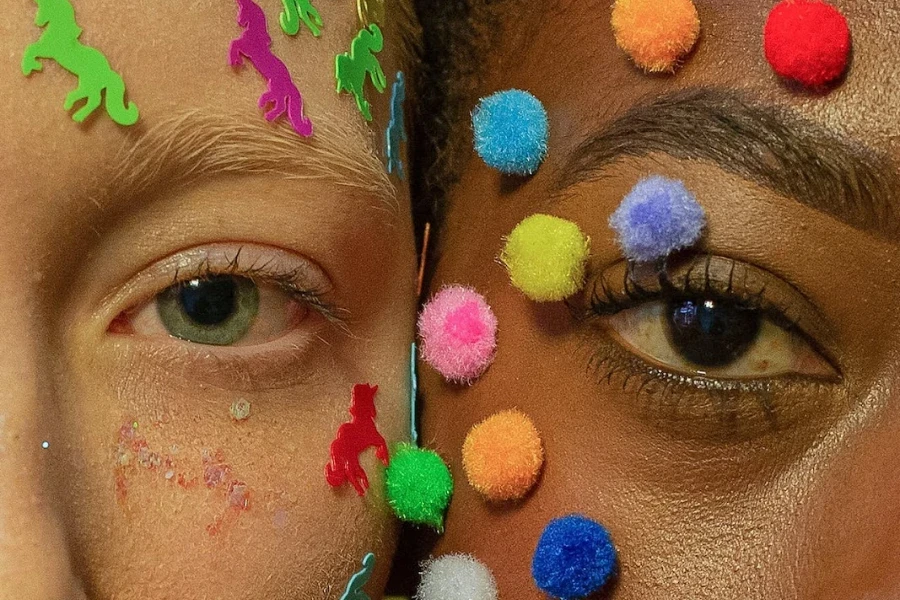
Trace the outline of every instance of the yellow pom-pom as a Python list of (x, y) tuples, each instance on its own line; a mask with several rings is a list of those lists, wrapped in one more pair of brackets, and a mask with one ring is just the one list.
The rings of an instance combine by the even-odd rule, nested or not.
[(616, 0), (612, 12), (612, 25), (617, 45), (630, 56), (639, 67), (649, 72), (673, 72), (679, 59), (691, 51), (700, 34), (700, 19), (692, 0)]
[(589, 252), (589, 240), (574, 223), (551, 215), (537, 214), (524, 219), (508, 237), (500, 258), (507, 268), (513, 285), (532, 300), (540, 302), (563, 300), (581, 290), (584, 283), (584, 271)]
[(532, 421), (519, 410), (508, 410), (493, 415), (472, 428), (465, 440), (462, 453), (463, 466), (470, 484), (490, 501), (499, 502), (519, 499), (525, 496), (537, 482), (544, 460), (544, 454), (540, 436)]

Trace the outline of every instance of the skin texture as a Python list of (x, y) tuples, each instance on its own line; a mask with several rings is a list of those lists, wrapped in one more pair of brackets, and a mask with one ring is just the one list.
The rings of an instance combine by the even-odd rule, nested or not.
[[(283, 35), (278, 26), (279, 1), (263, 0), (274, 52), (284, 60), (302, 91), (318, 137), (304, 141), (283, 122), (270, 129), (256, 103), (266, 84), (249, 64), (237, 72), (228, 67), (228, 43), (240, 34), (234, 2), (160, 3), (78, 0), (76, 10), (84, 41), (102, 50), (127, 82), (129, 97), (141, 106), (141, 122), (131, 130), (116, 126), (100, 110), (79, 127), (61, 107), (75, 80), (51, 61), (29, 79), (19, 73), (22, 50), (39, 36), (32, 1), (14, 0), (0, 15), (2, 154), (0, 297), (0, 458), (0, 600), (337, 598), (367, 552), (376, 553), (377, 567), (365, 590), (379, 599), (396, 542), (396, 527), (382, 496), (383, 470), (370, 450), (361, 458), (372, 488), (360, 499), (349, 485), (332, 491), (323, 474), (331, 441), (347, 413), (354, 383), (379, 385), (377, 426), (389, 443), (408, 439), (408, 345), (414, 317), (415, 254), (406, 186), (388, 187), (388, 197), (306, 170), (306, 148), (331, 142), (335, 158), (366, 156), (368, 143), (379, 149), (388, 118), (389, 96), (369, 92), (376, 116), (369, 134), (351, 97), (334, 93), (334, 55), (347, 49), (358, 26), (355, 6), (322, 2), (323, 37)], [(198, 272), (203, 262), (220, 271), (233, 261), (235, 274), (264, 265), (274, 275), (316, 271), (322, 298), (337, 308), (338, 323), (288, 298), (261, 274), (257, 283), (272, 302), (257, 317), (272, 330), (252, 345), (219, 348), (180, 341), (153, 327), (152, 300), (182, 273)], [(144, 186), (135, 193), (108, 196), (101, 193), (129, 164), (128, 151), (173, 118), (184, 122), (175, 139), (190, 144), (216, 123), (230, 135), (248, 129), (279, 133), (259, 146), (281, 150), (287, 177), (274, 167), (222, 174), (213, 169), (186, 185)], [(389, 25), (382, 60), (390, 79), (400, 66), (398, 31)], [(252, 403), (250, 418), (233, 422), (228, 409), (239, 398)], [(228, 495), (233, 481), (245, 485), (250, 507)], [(191, 164), (207, 164), (217, 145), (194, 154)], [(286, 305), (304, 317), (278, 324)], [(160, 457), (138, 455), (141, 444)], [(171, 166), (165, 157), (158, 165), (165, 174)]]
[[(674, 76), (645, 76), (614, 46), (606, 4), (572, 0), (517, 8), (491, 54), (478, 95), (512, 87), (528, 90), (542, 100), (551, 118), (550, 154), (538, 173), (529, 180), (506, 180), (471, 155), (450, 195), (432, 290), (446, 284), (471, 285), (486, 296), (499, 320), (498, 355), (492, 367), (471, 387), (450, 386), (424, 364), (420, 370), (426, 401), (422, 434), (449, 460), (457, 486), (437, 555), (457, 551), (471, 552), (494, 571), (502, 598), (543, 599), (530, 577), (531, 557), (543, 527), (550, 519), (577, 511), (608, 525), (621, 557), (616, 581), (599, 596), (621, 599), (729, 598), (877, 599), (900, 597), (900, 537), (896, 532), (900, 421), (900, 245), (885, 218), (879, 234), (866, 232), (707, 160), (683, 160), (664, 150), (612, 162), (559, 197), (553, 192), (577, 146), (632, 107), (681, 90), (709, 88), (735, 92), (757, 104), (786, 110), (805, 126), (823, 130), (881, 162), (888, 181), (879, 199), (899, 210), (893, 178), (900, 164), (899, 130), (893, 114), (897, 92), (898, 2), (836, 1), (852, 26), (854, 45), (853, 66), (844, 83), (827, 96), (800, 92), (776, 79), (763, 58), (761, 33), (771, 1), (697, 0), (704, 31), (698, 49)], [(606, 220), (638, 178), (654, 173), (683, 179), (707, 211), (710, 225), (701, 251), (761, 268), (772, 290), (807, 327), (807, 333), (840, 377), (813, 382), (807, 378), (780, 379), (767, 394), (706, 392), (688, 384), (660, 380), (604, 319), (582, 320), (572, 316), (588, 305), (593, 282), (622, 260)], [(507, 274), (496, 260), (504, 237), (522, 218), (539, 210), (576, 221), (592, 239), (586, 293), (559, 304), (535, 305), (510, 286)], [(484, 417), (515, 406), (530, 416), (543, 436), (547, 459), (542, 479), (530, 497), (517, 505), (490, 506), (465, 482), (460, 455), (466, 432)]]

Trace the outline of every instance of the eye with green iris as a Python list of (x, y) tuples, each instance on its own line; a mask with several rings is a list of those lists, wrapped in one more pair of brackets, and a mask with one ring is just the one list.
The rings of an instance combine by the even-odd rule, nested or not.
[(192, 279), (169, 287), (157, 297), (156, 305), (160, 321), (171, 336), (194, 343), (224, 346), (235, 344), (245, 337), (253, 325), (259, 312), (260, 302), (259, 288), (251, 279), (232, 275), (213, 275), (208, 277)]

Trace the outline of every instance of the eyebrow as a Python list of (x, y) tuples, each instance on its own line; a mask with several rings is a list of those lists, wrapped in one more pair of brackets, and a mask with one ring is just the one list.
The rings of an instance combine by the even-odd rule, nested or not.
[(396, 190), (375, 152), (371, 135), (363, 127), (325, 115), (316, 118), (316, 132), (314, 138), (301, 138), (288, 126), (278, 122), (269, 123), (244, 116), (188, 111), (164, 119), (150, 129), (131, 135), (112, 163), (109, 179), (93, 202), (105, 213), (129, 204), (132, 200), (155, 191), (186, 186), (203, 179), (219, 175), (270, 175), (292, 180), (322, 181), (351, 192), (373, 196), (392, 206), (397, 204)]
[(600, 179), (604, 168), (626, 158), (638, 158), (661, 152), (678, 159), (710, 161), (727, 172), (737, 175), (876, 236), (896, 240), (900, 227), (896, 204), (897, 176), (884, 159), (865, 147), (840, 138), (817, 125), (790, 114), (787, 110), (761, 105), (733, 93), (711, 88), (698, 88), (663, 96), (628, 110), (576, 148), (566, 160), (555, 182), (554, 196), (565, 196), (565, 190), (575, 185)]

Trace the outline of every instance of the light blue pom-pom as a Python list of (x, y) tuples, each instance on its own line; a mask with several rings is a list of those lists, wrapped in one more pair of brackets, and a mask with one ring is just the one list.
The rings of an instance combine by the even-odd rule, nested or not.
[(586, 517), (578, 515), (570, 515), (552, 521), (547, 525), (540, 539), (532, 560), (532, 575), (538, 587), (551, 596), (565, 600), (585, 598), (601, 589), (614, 573), (616, 564), (616, 551), (609, 533), (602, 525)]
[(511, 89), (484, 97), (472, 113), (475, 149), (487, 165), (505, 174), (530, 175), (536, 172), (547, 154), (549, 127), (548, 116), (541, 102), (534, 96), (526, 91)]
[(664, 258), (675, 251), (693, 246), (699, 239), (706, 224), (705, 212), (691, 192), (679, 181), (656, 175), (645, 178), (636, 184), (609, 219), (609, 224), (617, 232), (619, 243), (627, 259), (639, 262), (651, 262)]

